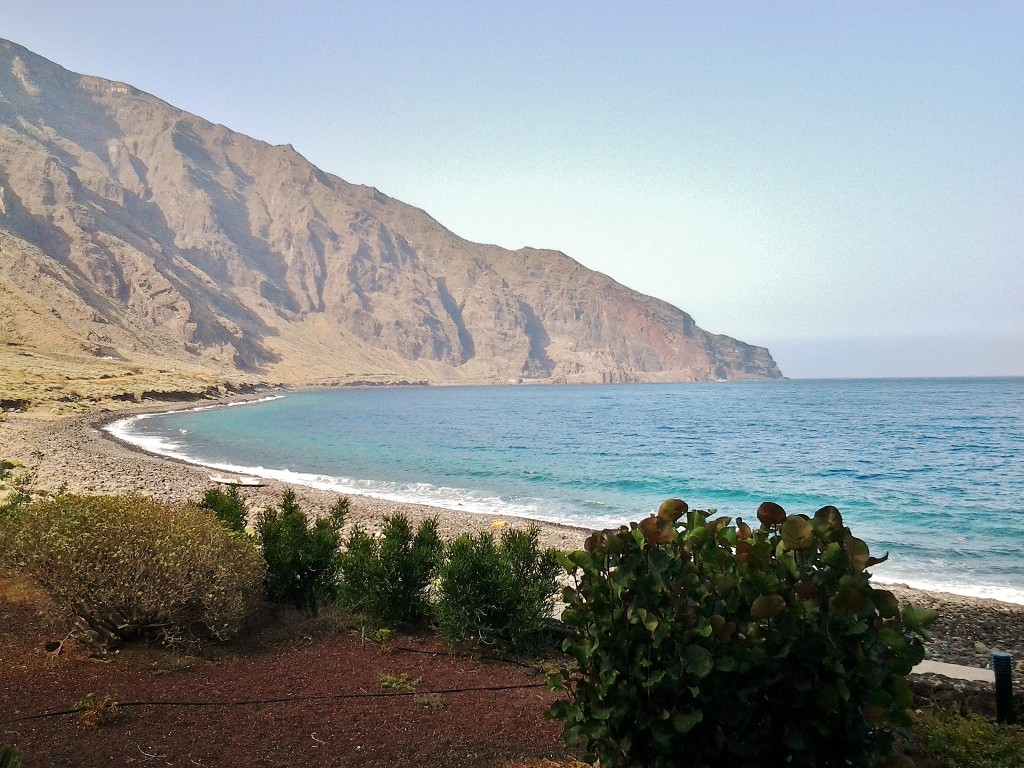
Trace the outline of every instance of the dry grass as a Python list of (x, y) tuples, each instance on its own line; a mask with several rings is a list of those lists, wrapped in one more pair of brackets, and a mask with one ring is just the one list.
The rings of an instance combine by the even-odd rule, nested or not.
[(112, 403), (141, 401), (145, 395), (180, 395), (181, 399), (205, 397), (232, 388), (259, 383), (240, 374), (231, 377), (196, 369), (168, 368), (84, 355), (80, 356), (48, 351), (35, 347), (8, 341), (0, 343), (0, 391), (3, 403), (0, 408), (42, 408), (60, 413), (92, 410), (98, 405), (108, 405)]

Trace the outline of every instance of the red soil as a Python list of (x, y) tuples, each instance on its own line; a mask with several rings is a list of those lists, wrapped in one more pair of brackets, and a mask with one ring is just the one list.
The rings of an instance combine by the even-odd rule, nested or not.
[[(16, 744), (25, 768), (129, 765), (182, 766), (457, 766), (547, 765), (546, 760), (569, 761), (572, 756), (562, 743), (560, 726), (542, 715), (555, 697), (544, 685), (544, 677), (536, 668), (450, 656), (435, 639), (397, 636), (389, 653), (354, 632), (324, 629), (324, 619), (305, 626), (294, 616), (280, 617), (243, 646), (197, 658), (136, 644), (101, 662), (70, 641), (57, 653), (49, 650), (63, 635), (46, 622), (35, 599), (20, 597), (9, 581), (0, 592), (0, 744)], [(112, 721), (99, 727), (83, 727), (77, 714), (34, 717), (69, 710), (89, 693), (121, 702)], [(414, 695), (398, 695), (380, 688), (380, 675), (420, 680)], [(506, 686), (514, 688), (436, 694), (429, 692)], [(136, 702), (183, 702), (177, 706)]]

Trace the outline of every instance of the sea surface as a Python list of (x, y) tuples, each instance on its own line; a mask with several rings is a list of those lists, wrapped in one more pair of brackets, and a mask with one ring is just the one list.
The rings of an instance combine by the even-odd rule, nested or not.
[(890, 561), (873, 569), (875, 580), (1024, 603), (1024, 378), (983, 379), (810, 380), (700, 384), (385, 388), (356, 388), (297, 392), (251, 404), (131, 418), (112, 425), (111, 432), (148, 450), (229, 471), (275, 478), (319, 488), (485, 513), (498, 518), (520, 516), (599, 529), (642, 518), (668, 497), (682, 498), (695, 507), (752, 520), (761, 501), (774, 500), (791, 513), (810, 513), (827, 504), (837, 505), (854, 534), (866, 540), (875, 556), (890, 552)]

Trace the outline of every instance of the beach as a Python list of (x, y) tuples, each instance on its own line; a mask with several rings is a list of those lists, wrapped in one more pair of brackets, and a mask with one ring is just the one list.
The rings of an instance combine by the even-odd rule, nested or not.
[[(116, 439), (102, 429), (106, 423), (138, 413), (196, 407), (194, 402), (58, 416), (41, 411), (4, 414), (0, 427), (0, 459), (16, 460), (25, 466), (16, 471), (31, 471), (35, 488), (53, 492), (63, 486), (67, 491), (99, 494), (136, 493), (168, 501), (198, 500), (204, 491), (213, 485), (210, 469), (146, 453)], [(911, 589), (904, 586), (878, 584), (895, 592), (899, 600), (937, 609), (941, 615), (928, 646), (930, 660), (980, 667), (990, 666), (992, 651), (1013, 653), (1016, 685), (1024, 684), (1024, 605)], [(437, 516), (444, 538), (491, 529), (497, 518), (466, 511), (395, 502), (349, 494), (350, 512), (347, 525), (376, 531), (388, 514), (404, 513), (414, 524), (425, 517)], [(550, 523), (504, 518), (514, 526), (538, 525), (544, 545), (568, 550), (580, 548), (588, 531)], [(337, 498), (337, 493), (293, 485), (302, 507), (311, 515), (324, 514)], [(262, 487), (241, 489), (250, 509), (257, 510), (279, 501), (285, 483), (268, 479)]]

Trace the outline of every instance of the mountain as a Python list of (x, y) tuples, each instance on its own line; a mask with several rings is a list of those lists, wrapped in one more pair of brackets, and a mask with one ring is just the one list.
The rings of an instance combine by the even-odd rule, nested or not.
[(690, 315), (662, 301), (635, 292), (557, 252), (527, 248), (515, 251), (472, 243), (453, 234), (421, 210), (317, 169), (290, 146), (272, 146), (178, 109), (127, 84), (71, 72), (11, 42), (0, 41), (0, 339), (24, 354), (59, 354), (69, 361), (116, 361), (138, 372), (180, 370), (293, 384), (363, 381), (490, 382), (530, 380), (575, 382), (676, 381), (782, 377), (768, 350), (697, 328)]

